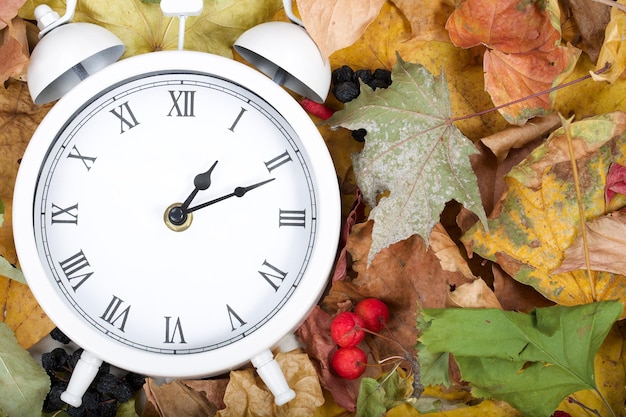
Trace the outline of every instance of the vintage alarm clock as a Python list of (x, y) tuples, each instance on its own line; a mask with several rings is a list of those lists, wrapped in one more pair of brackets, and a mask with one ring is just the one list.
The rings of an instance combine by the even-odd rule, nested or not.
[[(300, 105), (280, 84), (322, 102), (328, 91), (331, 71), (304, 30), (294, 23), (274, 22), (244, 33), (234, 47), (274, 79), (237, 61), (206, 53), (181, 50), (184, 42), (184, 18), (202, 11), (202, 0), (162, 0), (164, 14), (181, 17), (179, 50), (149, 53), (115, 62), (125, 50), (119, 39), (96, 25), (70, 22), (76, 1), (72, 0), (62, 18), (43, 5), (36, 10), (43, 37), (34, 52), (28, 74), (31, 93), (37, 104), (60, 98), (37, 129), (23, 157), (16, 182), (13, 204), (14, 237), (20, 263), (33, 294), (54, 323), (85, 350), (62, 400), (77, 406), (103, 360), (126, 370), (165, 378), (193, 378), (220, 374), (252, 362), (280, 405), (294, 398), (272, 354), (306, 318), (324, 290), (335, 258), (340, 226), (340, 206), (336, 172), (322, 137)], [(298, 54), (317, 53), (305, 69), (314, 80), (313, 87), (297, 76)], [(287, 36), (308, 46), (287, 50), (278, 44)], [(82, 42), (98, 49), (97, 53), (67, 53)], [(263, 49), (287, 55), (279, 62), (265, 57)], [(275, 33), (273, 45), (260, 39), (259, 35)]]

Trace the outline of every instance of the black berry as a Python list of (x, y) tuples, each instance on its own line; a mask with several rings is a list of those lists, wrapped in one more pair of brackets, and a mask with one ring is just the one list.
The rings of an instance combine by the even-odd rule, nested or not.
[(67, 344), (71, 342), (71, 339), (67, 336), (58, 328), (55, 328), (51, 331), (50, 336), (51, 338), (63, 344)]
[(352, 130), (351, 133), (352, 137), (357, 141), (359, 142), (363, 142), (365, 141), (365, 137), (367, 133), (366, 129), (362, 128), (358, 128), (360, 129)]
[(354, 82), (350, 81), (346, 81), (338, 84), (335, 84), (332, 91), (336, 98), (341, 102), (345, 103), (353, 100), (358, 97), (360, 93), (360, 89), (359, 85)]
[(56, 381), (51, 384), (50, 390), (45, 398), (42, 410), (44, 412), (53, 412), (60, 409), (65, 406), (65, 402), (61, 401), (61, 394), (65, 391), (67, 387), (66, 383), (60, 381)]
[(375, 80), (376, 79), (382, 81), (387, 85), (387, 87), (391, 85), (392, 83), (391, 73), (389, 70), (383, 69), (376, 69), (373, 75)]
[(124, 378), (126, 381), (130, 386), (133, 391), (136, 391), (142, 388), (145, 383), (145, 376), (132, 372), (130, 372), (126, 374)]
[(357, 79), (359, 79), (364, 83), (369, 85), (374, 79), (374, 76), (371, 70), (361, 69), (363, 70), (357, 70), (355, 74)]
[(350, 81), (354, 81), (354, 71), (348, 66), (345, 65), (341, 67), (334, 70), (331, 75), (331, 79), (333, 84), (338, 84), (344, 82)]
[(65, 350), (61, 348), (56, 348), (50, 352), (47, 352), (42, 355), (42, 366), (46, 371), (51, 372), (55, 371), (60, 370), (67, 366), (68, 361), (69, 357)]

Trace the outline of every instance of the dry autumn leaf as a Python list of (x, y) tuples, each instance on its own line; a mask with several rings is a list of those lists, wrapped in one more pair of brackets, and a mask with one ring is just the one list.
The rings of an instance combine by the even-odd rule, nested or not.
[[(496, 107), (538, 93), (560, 83), (573, 69), (580, 51), (573, 47), (561, 47), (558, 16), (558, 7), (555, 2), (528, 2), (521, 5), (515, 0), (504, 1), (484, 0), (465, 0), (456, 9), (446, 24), (447, 29), (454, 44), (464, 48), (470, 48), (481, 44), (488, 47), (484, 57), (485, 85)], [(531, 118), (548, 114), (552, 108), (551, 96), (545, 94), (499, 109), (500, 113), (511, 123), (521, 125)]]
[(588, 255), (590, 271), (605, 271), (619, 275), (626, 276), (626, 260), (624, 256), (626, 252), (626, 213), (614, 212), (597, 218), (586, 224), (587, 230), (586, 235), (587, 239), (586, 246), (581, 236), (577, 236), (572, 246), (566, 249), (564, 253), (565, 257), (560, 267), (556, 269), (553, 273), (562, 273), (577, 270), (587, 270), (587, 253)]
[[(611, 68), (602, 74), (598, 75), (593, 75), (594, 79), (600, 81), (604, 80), (613, 83), (621, 77), (626, 69), (626, 46), (624, 43), (624, 34), (626, 31), (626, 12), (612, 6), (610, 22), (606, 27), (604, 42), (600, 51), (597, 63), (597, 69), (601, 68), (607, 63), (611, 63)], [(626, 5), (626, 1), (622, 0), (618, 0), (618, 4)]]
[(231, 372), (230, 379), (224, 398), (225, 408), (217, 412), (216, 417), (237, 417), (246, 416), (269, 417), (295, 417), (314, 414), (316, 408), (324, 404), (324, 398), (315, 369), (306, 354), (294, 351), (285, 353), (278, 353), (275, 358), (282, 370), (289, 385), (296, 393), (296, 397), (291, 401), (281, 406), (277, 406), (272, 395), (259, 378), (255, 376), (253, 369), (247, 369)]
[(199, 417), (214, 416), (218, 408), (208, 400), (202, 393), (191, 388), (183, 381), (174, 381), (170, 383), (159, 385), (153, 379), (148, 378), (144, 386), (144, 391), (146, 395), (146, 405), (143, 410), (142, 417), (178, 417), (182, 415), (189, 417)]
[(296, 2), (304, 25), (308, 33), (316, 43), (324, 59), (328, 59), (331, 54), (354, 43), (365, 31), (367, 27), (378, 15), (385, 0), (369, 0), (356, 2), (349, 0), (297, 0)]
[(0, 60), (0, 82), (4, 82), (11, 77), (19, 78), (26, 72), (26, 68), (29, 62), (28, 43), (26, 37), (26, 24), (19, 18), (15, 18), (7, 22), (7, 27), (0, 32), (0, 56), (2, 56), (2, 60)]
[[(470, 252), (474, 251), (480, 255), (496, 262), (508, 273), (518, 281), (532, 286), (549, 299), (563, 305), (584, 304), (592, 301), (605, 300), (626, 300), (626, 278), (621, 275), (601, 272), (593, 277), (593, 287), (585, 270), (558, 274), (553, 272), (563, 261), (563, 249), (571, 246), (580, 228), (580, 222), (578, 205), (565, 131), (561, 128), (553, 133), (544, 145), (537, 148), (505, 177), (507, 190), (490, 216), (488, 233), (478, 225), (462, 238)], [(586, 220), (597, 218), (605, 213), (604, 194), (607, 171), (611, 163), (623, 163), (626, 158), (626, 114), (618, 112), (584, 120), (571, 125), (570, 132), (577, 161)]]
[(452, 2), (427, 0), (393, 0), (394, 3), (410, 23), (413, 40), (421, 40), (428, 41), (433, 40), (446, 42), (450, 40), (444, 26), (448, 18), (454, 9)]
[(482, 279), (476, 279), (474, 282), (463, 284), (457, 287), (452, 291), (448, 292), (448, 295), (446, 305), (452, 307), (475, 308), (495, 308), (502, 309), (501, 305), (493, 292)]

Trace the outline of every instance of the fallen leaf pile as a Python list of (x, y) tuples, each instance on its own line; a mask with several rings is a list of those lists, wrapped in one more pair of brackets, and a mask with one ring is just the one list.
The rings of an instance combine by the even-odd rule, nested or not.
[[(626, 290), (626, 1), (580, 0), (367, 0), (296, 0), (294, 10), (334, 70), (346, 65), (355, 70), (391, 70), (392, 85), (374, 90), (362, 82), (358, 98), (342, 104), (331, 93), (324, 104), (335, 114), (324, 121), (312, 115), (332, 155), (342, 195), (343, 231), (334, 270), (323, 298), (296, 332), (304, 349), (276, 353), (276, 358), (297, 398), (279, 408), (251, 366), (207, 380), (169, 381), (148, 378), (139, 401), (130, 401), (118, 409), (118, 417), (213, 416), (434, 416), (626, 416), (626, 330), (624, 326)], [(4, 0), (0, 5), (0, 75), (4, 84), (0, 101), (0, 416), (39, 415), (49, 379), (27, 351), (54, 328), (30, 293), (19, 266), (12, 235), (12, 193), (21, 156), (35, 129), (52, 105), (34, 106), (24, 81), (30, 52), (38, 40), (33, 9), (44, 2), (63, 15), (64, 0)], [(112, 31), (127, 45), (125, 57), (177, 47), (178, 21), (162, 16), (157, 0), (79, 0), (74, 20), (98, 24)], [(231, 47), (241, 32), (262, 22), (288, 19), (279, 0), (204, 0), (203, 14), (187, 19), (185, 48), (239, 59)], [(367, 353), (368, 368), (360, 379), (343, 380), (332, 369), (331, 358), (337, 348), (328, 331), (333, 317), (371, 296), (386, 302), (391, 316), (379, 335), (367, 334), (359, 346)], [(351, 130), (366, 129), (365, 143), (354, 141)]]

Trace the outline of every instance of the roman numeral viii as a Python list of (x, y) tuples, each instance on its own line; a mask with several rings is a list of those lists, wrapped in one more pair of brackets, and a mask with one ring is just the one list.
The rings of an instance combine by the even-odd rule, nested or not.
[(117, 297), (118, 296), (113, 295), (111, 300), (103, 314), (99, 317), (106, 322), (115, 327), (119, 323), (118, 329), (123, 332), (125, 331), (125, 327), (131, 307), (131, 304), (122, 309), (124, 301)]
[(81, 249), (80, 251), (64, 260), (59, 262), (59, 265), (72, 288), (75, 291), (88, 279), (95, 273), (92, 271), (89, 263), (85, 255)]
[(195, 91), (191, 91), (185, 90), (178, 91), (168, 90), (171, 98), (173, 102), (173, 106), (167, 116), (171, 116), (175, 110), (175, 117), (195, 117), (194, 111), (195, 97)]
[(121, 134), (133, 128), (139, 124), (129, 105), (128, 101), (109, 111), (118, 118), (120, 122), (120, 134)]

